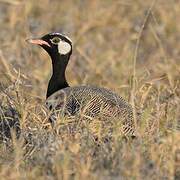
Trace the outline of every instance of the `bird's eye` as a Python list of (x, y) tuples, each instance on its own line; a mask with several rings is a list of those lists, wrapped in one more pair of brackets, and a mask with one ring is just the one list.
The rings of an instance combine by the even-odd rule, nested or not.
[(51, 42), (54, 44), (58, 44), (60, 42), (60, 38), (59, 37), (55, 37), (51, 39)]

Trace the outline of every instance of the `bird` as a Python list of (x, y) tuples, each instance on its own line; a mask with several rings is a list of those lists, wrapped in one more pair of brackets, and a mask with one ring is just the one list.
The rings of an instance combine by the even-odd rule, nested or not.
[[(137, 136), (133, 114), (133, 109), (131, 105), (127, 101), (117, 94), (108, 89), (103, 87), (99, 87), (92, 85), (83, 85), (75, 86), (71, 87), (66, 79), (66, 68), (70, 59), (72, 52), (72, 40), (67, 36), (58, 32), (54, 32), (44, 35), (39, 38), (30, 38), (26, 40), (29, 43), (37, 45), (41, 47), (47, 52), (50, 57), (52, 64), (52, 75), (49, 81), (46, 96), (46, 105), (50, 111), (54, 112), (57, 111), (63, 112), (64, 116), (69, 117), (74, 117), (77, 115), (82, 115), (86, 118), (92, 120), (100, 117), (103, 119), (110, 119), (117, 118), (121, 123), (121, 131), (122, 135), (126, 136), (135, 137)], [(53, 125), (57, 118), (52, 115), (50, 121)]]

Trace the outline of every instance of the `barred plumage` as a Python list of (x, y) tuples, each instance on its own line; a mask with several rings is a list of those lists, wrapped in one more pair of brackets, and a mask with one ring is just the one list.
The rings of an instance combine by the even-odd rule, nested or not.
[[(46, 100), (46, 104), (48, 108), (53, 110), (55, 112), (56, 110), (65, 116), (73, 116), (80, 115), (80, 116), (92, 119), (95, 118), (103, 118), (105, 119), (116, 118), (122, 122), (122, 128), (123, 134), (128, 135), (136, 136), (133, 118), (133, 113), (131, 105), (128, 104), (123, 98), (112, 92), (111, 91), (104, 88), (100, 88), (92, 86), (80, 86), (76, 87), (68, 87), (58, 91), (52, 95)], [(57, 120), (55, 115), (55, 119), (51, 119), (53, 121)]]

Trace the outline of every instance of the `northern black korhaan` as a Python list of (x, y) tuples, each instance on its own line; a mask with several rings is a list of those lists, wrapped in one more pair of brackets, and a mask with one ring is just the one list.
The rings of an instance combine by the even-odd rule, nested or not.
[(46, 104), (51, 111), (59, 110), (63, 112), (65, 116), (74, 116), (79, 115), (83, 116), (88, 119), (96, 119), (99, 117), (112, 120), (115, 118), (119, 120), (121, 123), (120, 133), (126, 136), (136, 136), (135, 125), (133, 117), (133, 111), (131, 105), (128, 103), (121, 97), (111, 91), (104, 88), (87, 85), (80, 86), (70, 87), (66, 79), (65, 71), (71, 55), (72, 53), (72, 41), (68, 37), (63, 35), (59, 33), (49, 33), (40, 38), (34, 38), (26, 40), (30, 43), (39, 45), (48, 53), (51, 58), (52, 64), (52, 75), (49, 81), (46, 98), (47, 96)]

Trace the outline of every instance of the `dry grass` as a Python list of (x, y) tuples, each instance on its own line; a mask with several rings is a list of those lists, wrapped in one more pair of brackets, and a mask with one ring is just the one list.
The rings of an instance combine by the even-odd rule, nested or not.
[[(180, 2), (176, 0), (161, 0), (152, 2), (140, 0), (103, 1), (99, 0), (85, 1), (76, 0), (62, 1), (55, 0), (51, 1), (47, 0), (34, 1), (0, 0), (0, 40), (1, 106), (12, 107), (19, 113), (22, 135), (17, 141), (13, 136), (12, 140), (8, 145), (3, 143), (0, 146), (0, 179), (180, 179), (180, 60), (180, 48), (179, 44), (180, 36)], [(63, 32), (71, 37), (74, 43), (73, 55), (67, 70), (67, 77), (71, 85), (86, 84), (91, 84), (106, 87), (115, 91), (126, 99), (142, 113), (140, 121), (137, 117), (137, 128), (140, 135), (140, 139), (133, 141), (125, 141), (119, 136), (117, 124), (114, 124), (113, 140), (105, 143), (103, 141), (107, 126), (96, 121), (89, 124), (85, 123), (75, 126), (78, 130), (74, 133), (70, 133), (71, 130), (66, 119), (60, 119), (60, 128), (61, 132), (58, 136), (48, 123), (46, 113), (43, 107), (48, 80), (51, 72), (50, 62), (46, 53), (38, 48), (27, 45), (24, 40), (30, 36), (38, 36), (52, 31)], [(94, 132), (102, 141), (97, 143), (93, 138)]]

